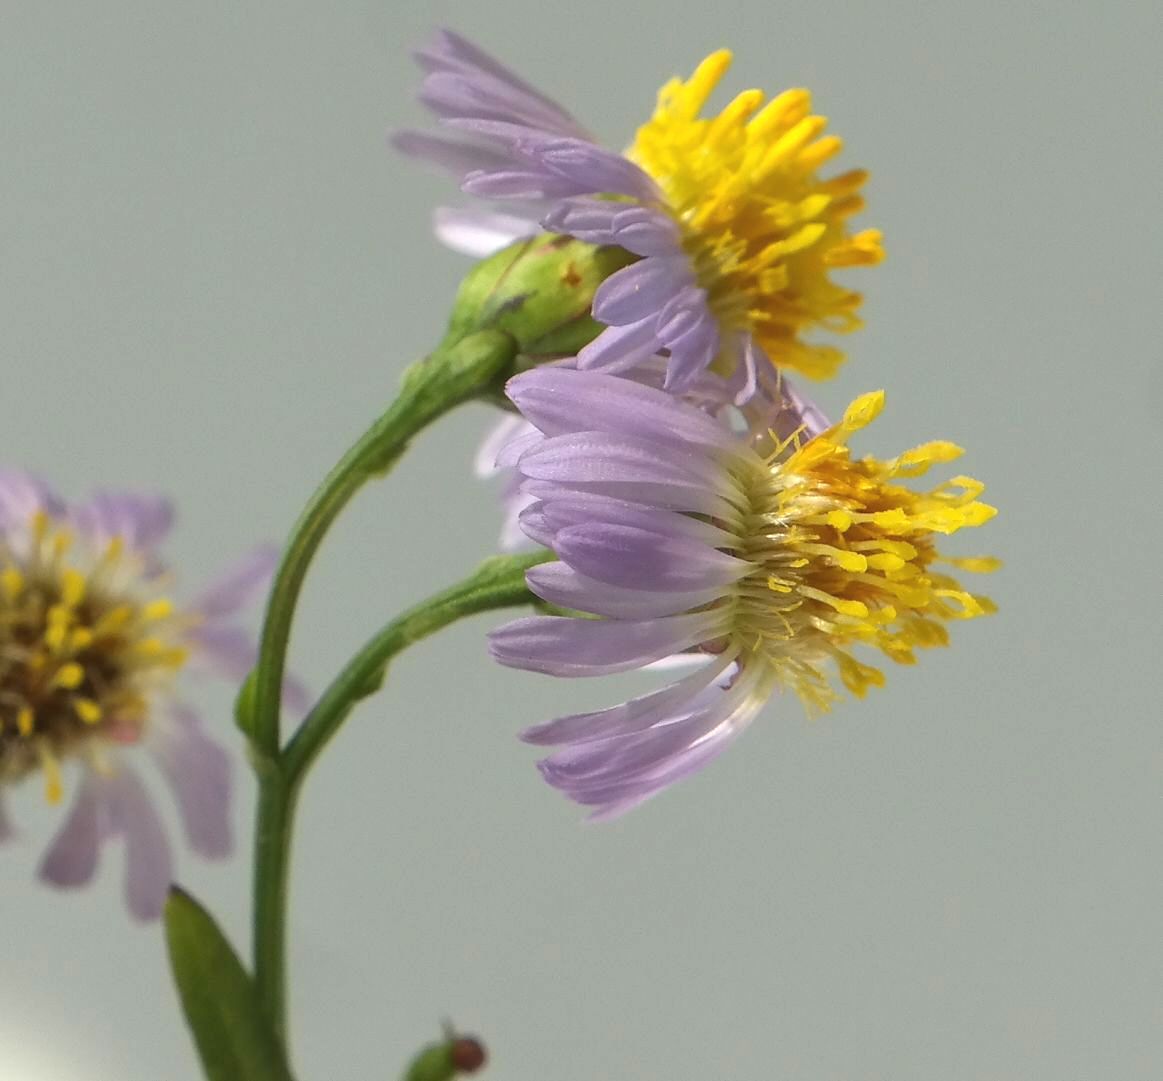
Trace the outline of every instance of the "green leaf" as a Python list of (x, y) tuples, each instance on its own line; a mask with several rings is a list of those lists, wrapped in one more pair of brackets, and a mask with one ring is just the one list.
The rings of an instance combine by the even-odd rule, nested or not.
[(166, 937), (175, 981), (208, 1081), (293, 1081), (282, 1048), (260, 1010), (251, 979), (209, 914), (187, 892), (172, 886), (165, 910)]

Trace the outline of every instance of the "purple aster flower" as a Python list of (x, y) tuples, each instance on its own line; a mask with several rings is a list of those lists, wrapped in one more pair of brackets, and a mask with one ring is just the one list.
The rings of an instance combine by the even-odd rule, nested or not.
[[(746, 394), (742, 407), (731, 404), (737, 393), (737, 387), (708, 371), (680, 396), (685, 402), (746, 432), (756, 452), (766, 454), (778, 443), (787, 443), (794, 435), (806, 440), (829, 428), (830, 421), (812, 401), (799, 393), (789, 380), (780, 375), (753, 394)], [(530, 547), (531, 542), (521, 527), (520, 513), (536, 499), (525, 491), (518, 471), (510, 464), (539, 434), (537, 429), (520, 415), (507, 413), (493, 428), (482, 443), (474, 463), (474, 472), (481, 478), (500, 477), (503, 520), (499, 543), (504, 552)], [(661, 387), (665, 384), (666, 358), (653, 356), (622, 376), (645, 386)], [(572, 369), (577, 362), (570, 359), (552, 366), (559, 369)]]
[(947, 644), (946, 622), (992, 611), (989, 600), (967, 592), (940, 564), (971, 571), (991, 570), (995, 560), (941, 556), (934, 537), (988, 521), (995, 509), (977, 500), (982, 485), (963, 475), (926, 492), (898, 483), (961, 454), (951, 443), (930, 442), (891, 459), (851, 458), (847, 440), (880, 412), (883, 394), (868, 394), (854, 401), (839, 424), (815, 434), (794, 430), (783, 436), (734, 430), (710, 414), (659, 389), (608, 374), (541, 368), (511, 379), (507, 393), (536, 432), (502, 453), (522, 477), (522, 529), (559, 558), (528, 571), (528, 586), (548, 603), (598, 618), (535, 616), (514, 621), (491, 635), (491, 651), (501, 663), (557, 676), (592, 676), (637, 669), (686, 651), (705, 663), (668, 687), (609, 709), (558, 718), (524, 732), (526, 741), (560, 748), (540, 764), (545, 779), (601, 818), (621, 813), (704, 766), (734, 740), (776, 691), (792, 688), (810, 710), (827, 709), (835, 697), (831, 672), (856, 696), (883, 682), (883, 673), (853, 655), (854, 646), (871, 647), (902, 664), (914, 661), (914, 649)]
[(173, 698), (172, 682), (180, 669), (202, 668), (238, 682), (255, 662), (255, 645), (234, 618), (266, 587), (278, 552), (266, 547), (252, 553), (192, 602), (179, 607), (166, 595), (173, 580), (159, 550), (171, 527), (172, 506), (162, 498), (107, 490), (78, 505), (67, 505), (42, 482), (22, 472), (0, 469), (0, 783), (0, 840), (12, 836), (4, 806), (5, 790), (38, 773), (48, 801), (55, 804), (71, 789), (71, 807), (40, 865), (39, 877), (53, 887), (76, 888), (92, 879), (103, 843), (123, 839), (126, 854), (125, 893), (130, 913), (142, 921), (159, 917), (172, 877), (171, 846), (133, 761), (143, 749), (172, 789), (189, 846), (201, 856), (218, 860), (231, 851), (229, 758), (194, 710)]
[(817, 377), (830, 376), (844, 358), (838, 349), (804, 340), (802, 332), (820, 329), (843, 332), (856, 328), (860, 296), (828, 279), (832, 268), (878, 263), (883, 255), (878, 231), (848, 232), (847, 221), (862, 208), (863, 170), (820, 180), (817, 169), (842, 148), (839, 138), (823, 135), (825, 119), (811, 115), (808, 92), (792, 89), (766, 103), (760, 91), (745, 91), (713, 118), (699, 113), (731, 63), (728, 51), (713, 52), (685, 82), (674, 78), (661, 89), (656, 110), (624, 155), (601, 148), (567, 112), (459, 36), (443, 30), (417, 55), (425, 74), (419, 97), (440, 119), (445, 133), (402, 132), (393, 141), (406, 153), (429, 160), (459, 177), (466, 192), (491, 202), (503, 201), (518, 212), (513, 216), (473, 210), (441, 211), (436, 231), (450, 245), (480, 257), (542, 227), (599, 246), (619, 246), (639, 259), (609, 276), (593, 296), (593, 317), (607, 328), (577, 355), (580, 369), (623, 372), (660, 353), (666, 356), (666, 390), (685, 391), (708, 369), (734, 380), (740, 396), (769, 384), (773, 366)]

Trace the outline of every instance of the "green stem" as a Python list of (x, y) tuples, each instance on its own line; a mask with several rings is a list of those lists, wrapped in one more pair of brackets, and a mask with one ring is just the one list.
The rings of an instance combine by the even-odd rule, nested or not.
[(468, 335), (452, 345), (441, 348), (406, 371), (400, 393), (389, 408), (348, 451), (315, 491), (294, 527), (274, 579), (260, 640), (259, 657), (254, 676), (249, 732), (258, 752), (273, 759), (280, 747), (279, 708), (291, 624), (305, 575), (321, 542), (342, 509), (369, 478), (386, 472), (420, 430), (454, 407), (489, 390), (515, 356), (515, 342), (504, 332), (485, 330)]
[(493, 557), (483, 562), (472, 575), (400, 615), (370, 639), (350, 660), (320, 698), (285, 749), (282, 762), (287, 782), (297, 787), (327, 743), (338, 730), (357, 701), (377, 690), (391, 658), (408, 646), (459, 619), (480, 612), (527, 603), (533, 599), (525, 583), (525, 570), (552, 557), (546, 550), (535, 553)]
[(546, 551), (536, 553), (488, 558), (472, 575), (402, 614), (369, 640), (334, 679), (277, 761), (258, 763), (259, 783), (255, 863), (254, 931), (256, 984), (259, 1000), (278, 1036), (285, 1041), (285, 941), (291, 835), (298, 796), (309, 768), (360, 699), (376, 691), (389, 660), (407, 646), (468, 615), (523, 604), (533, 599), (525, 584), (525, 570), (551, 557)]
[(286, 919), (292, 824), (298, 795), (297, 786), (287, 784), (281, 765), (265, 764), (259, 768), (259, 787), (255, 837), (253, 918), (256, 989), (260, 1004), (279, 1040), (286, 1046), (285, 995)]
[(292, 532), (273, 582), (260, 640), (258, 662), (252, 676), (248, 707), (241, 713), (260, 785), (255, 834), (254, 873), (253, 950), (257, 995), (274, 1028), (282, 1036), (285, 1029), (285, 913), (292, 819), (298, 784), (281, 763), (280, 704), (291, 626), (302, 584), (317, 549), (339, 513), (364, 483), (388, 470), (419, 431), (455, 406), (493, 390), (515, 356), (516, 344), (504, 331), (479, 331), (441, 348), (406, 371), (399, 397), (343, 457), (312, 496)]

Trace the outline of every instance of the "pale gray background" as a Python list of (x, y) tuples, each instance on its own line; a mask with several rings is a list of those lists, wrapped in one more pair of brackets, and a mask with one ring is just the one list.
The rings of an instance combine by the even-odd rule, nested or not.
[[(385, 131), (420, 119), (408, 49), (441, 22), (472, 34), (620, 146), (651, 107), (656, 86), (723, 43), (738, 50), (730, 87), (808, 85), (849, 146), (842, 163), (872, 168), (870, 223), (885, 229), (889, 262), (848, 279), (866, 288), (868, 325), (840, 379), (820, 393), (831, 409), (858, 391), (886, 385), (890, 407), (867, 441), (884, 452), (940, 435), (961, 442), (1003, 513), (978, 541), (1008, 562), (989, 584), (1003, 611), (992, 621), (954, 627), (955, 647), (890, 673), (889, 688), (810, 725), (792, 700), (772, 704), (734, 751), (703, 775), (616, 824), (594, 829), (540, 781), (514, 731), (549, 714), (609, 700), (645, 680), (575, 685), (493, 668), (483, 650), (487, 618), (458, 627), (400, 661), (382, 698), (358, 712), (312, 781), (303, 804), (292, 914), (295, 1042), (301, 1079), (389, 1079), (446, 1014), (490, 1042), (493, 1079), (540, 1081), (1019, 1081), (1163, 1077), (1163, 739), (1156, 693), (1160, 629), (1160, 294), (1158, 12), (1155, 3), (871, 4), (721, 0), (703, 6), (597, 0), (580, 5), (519, 4), (7, 2), (0, 25), (0, 326), (3, 458), (44, 472), (71, 496), (108, 482), (169, 489), (182, 503), (173, 552), (190, 587), (256, 539), (282, 536), (309, 487), (391, 394), (402, 366), (436, 340), (464, 262), (429, 240), (429, 209), (453, 189), (385, 150)], [(168, 1081), (196, 1076), (167, 978), (159, 930), (130, 927), (119, 903), (120, 853), (111, 850), (96, 890), (58, 897), (31, 883), (35, 859), (56, 818), (30, 789), (12, 802), (24, 839), (1, 853), (0, 1080)], [(490, 549), (497, 518), (490, 493), (465, 468), (489, 415), (478, 406), (440, 424), (388, 482), (368, 492), (338, 530), (311, 582), (294, 663), (317, 686), (384, 617), (457, 575)], [(210, 867), (183, 859), (182, 879), (246, 941), (247, 862)], [(228, 736), (226, 690), (201, 695)], [(238, 829), (246, 837), (252, 789), (242, 769)]]

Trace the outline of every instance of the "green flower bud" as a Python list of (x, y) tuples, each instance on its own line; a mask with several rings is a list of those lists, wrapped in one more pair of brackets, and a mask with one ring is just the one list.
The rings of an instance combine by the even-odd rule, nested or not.
[(414, 1058), (404, 1076), (404, 1081), (450, 1081), (463, 1075), (476, 1073), (485, 1065), (487, 1058), (485, 1048), (479, 1040), (470, 1036), (459, 1036), (451, 1032), (446, 1032), (445, 1039), (438, 1043), (427, 1046)]
[(546, 361), (574, 355), (605, 329), (590, 314), (596, 288), (616, 271), (636, 261), (638, 257), (616, 246), (597, 247), (567, 236), (545, 233), (519, 240), (477, 264), (465, 278), (458, 292), (446, 340), (457, 340), (470, 333), (486, 328), (504, 331), (516, 341), (519, 350), (513, 373), (528, 369)]

